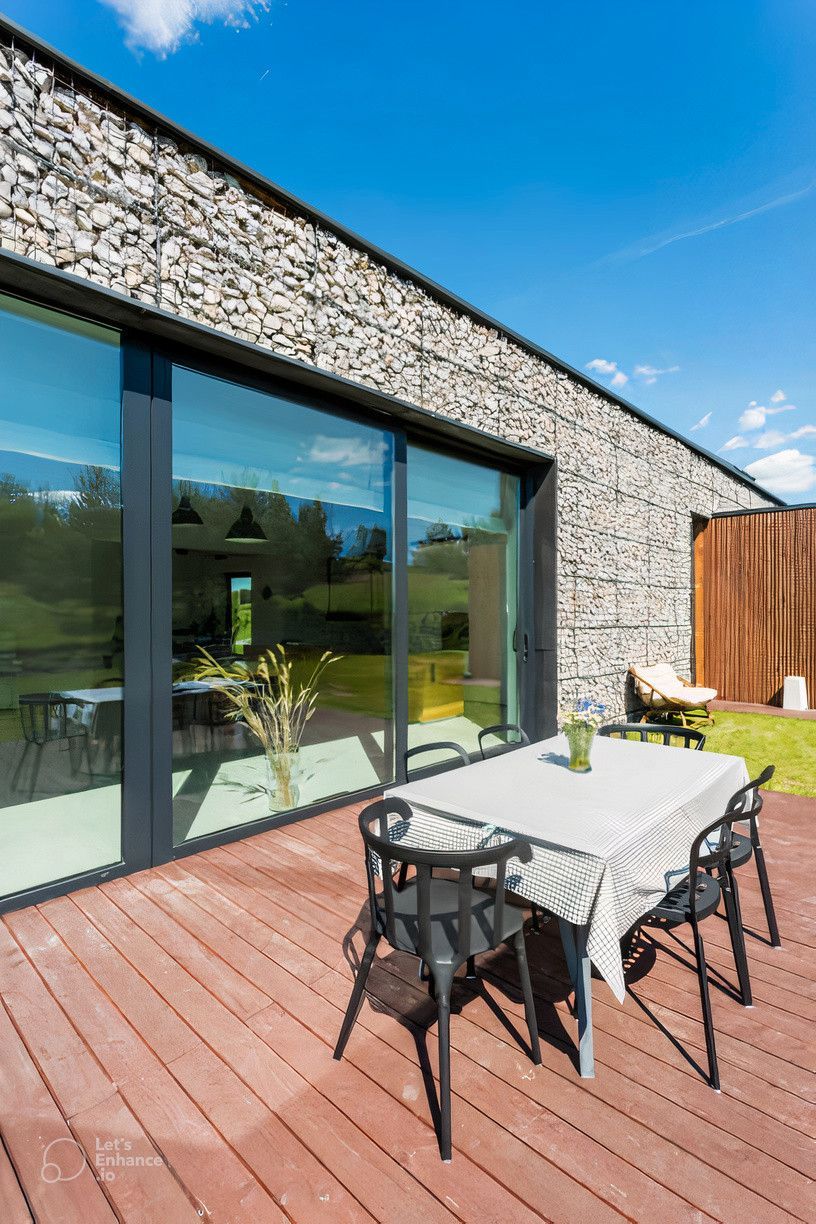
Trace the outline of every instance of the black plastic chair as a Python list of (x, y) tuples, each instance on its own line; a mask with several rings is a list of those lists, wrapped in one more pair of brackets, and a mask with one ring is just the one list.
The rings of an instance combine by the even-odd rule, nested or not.
[[(520, 746), (529, 744), (530, 740), (521, 727), (515, 724), (498, 724), (481, 730), (478, 737), (481, 759), (487, 759), (487, 756), (499, 755)], [(430, 771), (436, 765), (440, 773), (459, 766), (459, 762), (466, 765), (472, 762), (463, 746), (451, 741), (441, 741), (434, 743), (417, 746), (406, 751), (404, 759), (407, 780), (411, 782), (411, 771), (408, 764), (408, 760), (424, 753), (438, 753), (446, 750), (453, 758), (459, 757), (459, 761), (454, 759), (441, 763), (436, 762), (426, 767)], [(505, 731), (516, 732), (519, 736), (518, 743), (505, 743), (495, 750), (486, 754), (483, 745), (483, 738)], [(548, 921), (542, 908), (531, 902), (531, 913), (534, 931), (539, 934), (543, 921)], [(407, 864), (403, 864), (397, 883), (397, 888), (403, 888), (407, 875)]]
[[(759, 777), (738, 790), (732, 797), (723, 816), (712, 822), (697, 835), (691, 847), (688, 875), (670, 890), (659, 904), (643, 917), (643, 924), (655, 923), (670, 929), (688, 923), (692, 928), (711, 1086), (719, 1091), (720, 1083), (704, 946), (699, 927), (700, 922), (717, 911), (721, 896), (724, 901), (736, 966), (744, 1002), (750, 1002), (750, 986), (738, 896), (730, 857), (735, 823), (748, 818), (759, 786), (773, 774), (773, 767), (768, 767)], [(716, 836), (716, 845), (712, 848), (712, 834)]]
[(665, 746), (677, 746), (702, 751), (705, 745), (705, 735), (697, 729), (666, 724), (614, 723), (599, 727), (598, 736), (623, 739), (637, 739), (642, 742), (659, 743)]
[[(732, 832), (730, 863), (732, 869), (742, 866), (754, 857), (772, 946), (779, 947), (781, 943), (764, 855), (764, 851), (761, 843), (757, 818), (762, 810), (763, 800), (759, 787), (767, 783), (774, 775), (775, 767), (770, 764), (749, 787), (749, 792), (746, 797), (742, 819), (749, 821), (749, 834)], [(735, 878), (734, 890), (739, 910), (739, 894)]]
[[(482, 759), (487, 759), (487, 755), (494, 756), (531, 744), (529, 738), (521, 726), (511, 723), (501, 723), (480, 730), (477, 738)], [(496, 737), (500, 739), (499, 744), (490, 749), (485, 750), (484, 741), (490, 737)], [(516, 738), (501, 740), (502, 735)]]
[[(746, 811), (744, 818), (750, 822), (750, 831), (748, 836), (738, 833), (733, 834), (730, 860), (732, 868), (738, 868), (754, 857), (759, 881), (770, 939), (772, 946), (779, 947), (781, 943), (772, 895), (757, 820), (763, 804), (762, 796), (757, 789), (750, 811)], [(693, 728), (676, 726), (648, 724), (621, 724), (606, 724), (597, 733), (602, 736), (620, 738), (636, 738), (644, 742), (653, 743), (657, 741), (667, 746), (681, 746), (703, 751), (705, 744), (705, 733)], [(775, 766), (768, 766), (757, 782), (757, 786), (769, 781), (775, 771)], [(735, 894), (739, 906), (739, 898), (735, 880)], [(672, 744), (679, 739), (680, 745)], [(750, 1000), (750, 988), (747, 993)]]
[[(511, 839), (498, 846), (469, 850), (426, 849), (390, 840), (389, 816), (402, 823), (413, 818), (410, 806), (398, 798), (388, 798), (368, 805), (359, 815), (359, 826), (364, 841), (371, 922), (371, 933), (362, 958), (334, 1053), (335, 1060), (341, 1058), (357, 1017), (379, 941), (384, 936), (391, 947), (418, 957), (428, 966), (438, 1010), (440, 1129), (439, 1141), (442, 1160), (451, 1160), (450, 1005), (453, 979), (457, 970), (477, 955), (511, 941), (515, 947), (533, 1063), (541, 1064), (539, 1037), (523, 934), (524, 911), (505, 902), (505, 879), (508, 860), (514, 858), (526, 863), (533, 857), (528, 841)], [(473, 872), (490, 866), (496, 870), (496, 892), (482, 892), (473, 886)], [(417, 876), (399, 890), (394, 883), (394, 868), (408, 864), (414, 866)], [(378, 859), (383, 892), (377, 895), (373, 858)], [(458, 879), (434, 877), (434, 869), (458, 872)]]
[(424, 768), (428, 770), (437, 769), (441, 772), (448, 769), (455, 768), (460, 764), (469, 765), (471, 761), (465, 749), (457, 743), (452, 741), (441, 741), (433, 743), (419, 745), (408, 749), (404, 755), (406, 777), (410, 782), (412, 769), (409, 765), (409, 761), (423, 754), (446, 752), (455, 759), (444, 762), (431, 762)]
[[(501, 755), (523, 746), (528, 746), (531, 742), (527, 734), (520, 725), (512, 723), (502, 723), (483, 728), (478, 735), (478, 744), (482, 760)], [(548, 921), (542, 908), (535, 903), (531, 903), (531, 912), (533, 928), (537, 933), (541, 930), (542, 921)], [(490, 737), (498, 737), (500, 741), (498, 745), (486, 749), (484, 741)], [(514, 736), (514, 739), (501, 740), (501, 735)]]

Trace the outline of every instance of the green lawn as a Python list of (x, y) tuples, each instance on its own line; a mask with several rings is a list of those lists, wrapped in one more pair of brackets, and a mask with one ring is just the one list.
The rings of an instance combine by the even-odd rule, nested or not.
[(816, 721), (761, 714), (714, 711), (715, 725), (700, 728), (706, 733), (706, 750), (743, 756), (746, 760), (751, 777), (756, 777), (767, 764), (776, 765), (776, 773), (767, 789), (816, 797)]

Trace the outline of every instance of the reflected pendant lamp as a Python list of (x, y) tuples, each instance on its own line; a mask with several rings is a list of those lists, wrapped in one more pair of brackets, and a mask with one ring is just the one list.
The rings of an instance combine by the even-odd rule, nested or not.
[(172, 525), (175, 527), (181, 527), (202, 526), (203, 522), (202, 518), (192, 506), (188, 495), (184, 495), (180, 497), (178, 507), (172, 512)]
[(235, 543), (254, 543), (268, 540), (265, 533), (259, 524), (254, 520), (251, 509), (247, 505), (243, 505), (239, 518), (231, 526), (226, 534), (225, 540)]

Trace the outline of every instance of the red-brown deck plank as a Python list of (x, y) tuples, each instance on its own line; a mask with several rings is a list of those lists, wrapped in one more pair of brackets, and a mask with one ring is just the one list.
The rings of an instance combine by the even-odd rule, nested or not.
[[(304, 990), (300, 981), (278, 972), (273, 989), (277, 1000), (294, 1015), (298, 1017), (330, 1044), (339, 1027), (342, 1011), (318, 1007), (312, 991)], [(526, 1117), (528, 1102), (515, 1101), (510, 1094), (500, 1088), (496, 1096), (488, 1075), (483, 1083), (473, 1076), (470, 1091), (459, 1091), (460, 1096), (481, 1099), (481, 1110), (488, 1116), (492, 1110), (494, 1115), (499, 1104), (504, 1104), (505, 1116), (504, 1128), (510, 1132), (524, 1134), (526, 1143), (539, 1131), (546, 1133), (547, 1127), (535, 1126), (536, 1119)], [(581, 1130), (576, 1130), (568, 1143), (562, 1133), (562, 1150), (569, 1152), (574, 1162), (573, 1169), (592, 1170), (597, 1173), (599, 1194), (620, 1180), (620, 1170), (615, 1159), (609, 1160), (607, 1153), (585, 1138)], [(629, 1180), (644, 1181), (644, 1219), (652, 1219), (659, 1209), (678, 1211), (678, 1206), (671, 1194), (660, 1194), (658, 1186), (653, 1188), (639, 1171), (629, 1168)], [(382, 1083), (379, 1072), (405, 1077), (413, 1074), (411, 1060), (388, 1058), (387, 1051), (380, 1051), (379, 1057), (373, 1058), (378, 1074), (373, 1078)], [(622, 1135), (623, 1143), (618, 1143), (618, 1150), (628, 1142), (641, 1143), (657, 1137), (628, 1134), (632, 1127), (617, 1127), (628, 1133)], [(278, 1041), (287, 1017), (280, 1016), (279, 1011), (270, 1009), (274, 1017), (273, 1030)], [(413, 1103), (420, 1102), (420, 1087), (413, 1083), (408, 1099)], [(177, 865), (171, 872), (182, 888), (184, 875), (183, 869)], [(259, 1032), (258, 1024), (265, 1019), (265, 1012), (249, 1022)], [(395, 1088), (392, 1082), (392, 1089), (405, 1100), (405, 1087)], [(365, 1051), (361, 1065), (363, 1069), (370, 1060), (367, 1056), (372, 1051)], [(296, 1039), (294, 1048), (304, 1045), (302, 1032)], [(348, 983), (341, 980), (341, 991), (348, 995)], [(670, 1145), (664, 1144), (667, 1159), (671, 1157)], [(460, 1138), (460, 1146), (466, 1149), (468, 1143)], [(272, 954), (278, 960), (279, 950), (277, 946)], [(549, 1128), (559, 1125), (551, 1119)], [(350, 1049), (349, 1060), (355, 1061)], [(468, 1108), (466, 1103), (456, 1108)], [(513, 1120), (513, 1112), (519, 1115)], [(480, 1134), (479, 1142), (485, 1142)], [(561, 1127), (563, 1133), (567, 1128)]]
[(0, 1131), (6, 1148), (37, 1219), (46, 1221), (57, 1220), (66, 1224), (109, 1224), (116, 1219), (113, 1210), (93, 1174), (82, 1151), (4, 1007), (0, 1005)]
[(0, 1218), (6, 1224), (32, 1224), (32, 1217), (24, 1193), (12, 1164), (4, 1146), (0, 1142)]
[(197, 1209), (131, 1111), (118, 1093), (72, 1119), (72, 1130), (94, 1162), (97, 1169), (105, 1179), (106, 1190), (117, 1212), (124, 1219), (145, 1219), (162, 1217), (174, 1224), (187, 1224), (200, 1219)]
[[(792, 1157), (803, 1166), (808, 1177), (816, 1176), (816, 1149), (797, 1132), (781, 1126), (763, 1127), (754, 1110), (747, 1109), (732, 1098), (729, 1105), (731, 1124), (746, 1142), (751, 1143), (756, 1135), (758, 1125), (771, 1154), (784, 1162)], [(261, 912), (262, 895), (247, 885), (203, 864), (203, 855), (164, 870), (171, 873), (179, 888), (191, 892), (211, 909), (217, 889), (225, 889), (235, 903), (246, 907), (245, 912)], [(676, 1109), (675, 1101), (679, 1088), (692, 1093), (695, 1099), (690, 1107), (704, 1118), (717, 1118), (712, 1109), (719, 1099), (696, 1078), (678, 1079), (679, 1071), (648, 1059), (638, 1064), (638, 1073), (649, 1072), (650, 1085), (669, 1099), (672, 1115), (682, 1123), (684, 1114)], [(307, 923), (292, 921), (290, 935), (319, 957), (328, 949), (325, 962), (330, 969), (344, 964), (331, 943), (322, 939)], [(286, 941), (279, 939), (268, 951), (284, 968), (289, 968), (291, 959), (284, 946)], [(620, 1043), (617, 1053), (621, 1074), (626, 1075), (631, 1069), (631, 1046)], [(317, 981), (314, 989), (319, 993), (325, 993), (328, 976)], [(656, 1103), (649, 1097), (643, 1107), (647, 1120)], [(211, 884), (212, 889), (203, 889), (201, 879), (190, 880), (193, 872)], [(344, 983), (337, 987), (341, 993), (336, 1002), (341, 1005), (344, 991), (347, 995), (348, 985)], [(609, 1064), (611, 1075), (615, 1064), (614, 1058)], [(563, 1059), (557, 1054), (558, 1063), (563, 1068)], [(256, 938), (261, 942), (263, 935), (256, 931)]]
[(0, 995), (17, 1030), (25, 1035), (27, 1046), (51, 1092), (68, 1118), (103, 1101), (114, 1093), (115, 1086), (72, 1025), (33, 966), (26, 958), (7, 927), (0, 927)]
[[(513, 957), (502, 952), (485, 959), (482, 989), (461, 988), (452, 1027), (455, 1156), (449, 1167), (439, 1161), (418, 1049), (425, 1048), (426, 1077), (436, 1071), (434, 1009), (409, 957), (385, 952), (371, 973), (370, 994), (341, 1064), (330, 1056), (352, 980), (347, 936), (359, 955), (365, 923), (365, 887), (355, 805), (4, 917), (0, 927), (0, 1221), (109, 1220), (317, 1221), (554, 1220), (812, 1220), (816, 1216), (816, 898), (811, 887), (813, 801), (770, 795), (762, 827), (785, 947), (770, 949), (753, 867), (740, 872), (744, 916), (758, 937), (747, 940), (756, 1007), (746, 1012), (728, 990), (736, 980), (726, 924), (714, 918), (702, 927), (710, 957), (723, 1093), (713, 1094), (692, 1064), (705, 1062), (697, 989), (685, 931), (682, 946), (659, 933), (656, 952), (643, 943), (630, 968), (632, 995), (619, 1007), (602, 981), (593, 982), (597, 1078), (583, 1082), (577, 1075), (565, 969), (554, 923), (528, 942), (543, 1048), (543, 1065), (533, 1069), (522, 1049), (524, 1022)], [(74, 1180), (49, 1183), (42, 1178), (43, 1150), (55, 1137), (86, 1166)], [(124, 1166), (101, 1182), (92, 1167), (105, 1138), (130, 1143), (130, 1153), (152, 1159)]]

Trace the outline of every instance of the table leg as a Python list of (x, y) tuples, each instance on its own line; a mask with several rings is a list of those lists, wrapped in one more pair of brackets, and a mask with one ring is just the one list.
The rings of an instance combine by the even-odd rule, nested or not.
[(580, 1075), (588, 1079), (595, 1076), (594, 1061), (592, 1015), (591, 974), (591, 965), (586, 948), (587, 926), (577, 925), (559, 917), (560, 932), (568, 968), (575, 990), (576, 1008), (578, 1021)]

